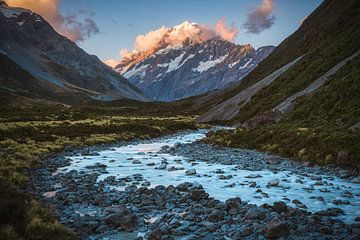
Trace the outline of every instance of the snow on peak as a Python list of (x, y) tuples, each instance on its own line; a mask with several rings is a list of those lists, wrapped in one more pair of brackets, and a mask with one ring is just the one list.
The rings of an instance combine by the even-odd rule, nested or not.
[(225, 55), (214, 60), (204, 61), (206, 62), (202, 61), (200, 62), (198, 67), (197, 68), (193, 68), (192, 71), (200, 72), (201, 73), (208, 70), (209, 69), (224, 61), (228, 54)]
[(182, 23), (173, 27), (173, 30), (186, 29), (190, 29), (195, 27), (199, 24), (192, 22), (191, 22), (187, 20)]

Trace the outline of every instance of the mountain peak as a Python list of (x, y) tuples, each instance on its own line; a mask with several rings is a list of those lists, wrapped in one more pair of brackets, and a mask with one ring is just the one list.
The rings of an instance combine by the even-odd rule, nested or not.
[[(177, 45), (165, 43), (155, 50), (130, 55), (123, 59), (119, 65), (114, 69), (122, 74), (143, 91), (147, 97), (160, 101), (172, 101), (187, 97), (205, 93), (212, 90), (224, 88), (234, 83), (239, 81), (251, 71), (261, 61), (271, 52), (273, 48), (266, 49), (258, 52), (249, 44), (243, 45), (237, 45), (218, 36), (211, 38), (196, 44), (189, 39)], [(185, 22), (173, 28), (169, 33), (170, 37), (175, 31), (193, 31), (199, 29), (196, 23)]]
[(188, 21), (190, 20), (185, 20), (184, 22), (180, 24), (173, 27), (173, 29), (183, 29), (196, 27), (199, 24), (192, 22)]

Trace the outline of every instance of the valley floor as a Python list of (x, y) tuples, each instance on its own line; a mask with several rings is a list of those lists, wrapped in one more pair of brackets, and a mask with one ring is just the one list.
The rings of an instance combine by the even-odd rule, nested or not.
[[(279, 236), (303, 236), (310, 239), (316, 238), (345, 239), (359, 237), (360, 230), (358, 213), (355, 208), (359, 206), (359, 183), (355, 172), (333, 167), (312, 167), (256, 151), (231, 149), (208, 144), (217, 143), (232, 146), (223, 135), (227, 130), (208, 135), (204, 142), (193, 142), (205, 137), (205, 129), (195, 134), (187, 131), (208, 126), (195, 124), (195, 118), (187, 115), (175, 116), (174, 112), (183, 113), (177, 109), (184, 109), (181, 104), (147, 106), (138, 108), (130, 106), (124, 108), (115, 103), (114, 107), (104, 106), (69, 108), (63, 107), (36, 108), (27, 107), (15, 112), (13, 108), (3, 110), (0, 127), (0, 184), (0, 235), (5, 239), (73, 239), (77, 236), (98, 238), (102, 237), (117, 239), (146, 235), (149, 239), (160, 239), (163, 235), (171, 239), (192, 239), (202, 237), (208, 239), (272, 238)], [(151, 148), (138, 152), (138, 144)], [(134, 156), (122, 157), (130, 148)], [(120, 114), (124, 111), (133, 113), (129, 115)], [(168, 115), (158, 116), (165, 111)], [(166, 135), (171, 137), (157, 138)], [(180, 134), (168, 135), (184, 131)]]

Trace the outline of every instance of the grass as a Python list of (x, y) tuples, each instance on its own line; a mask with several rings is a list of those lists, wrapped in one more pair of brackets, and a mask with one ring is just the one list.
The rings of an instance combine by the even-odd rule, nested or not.
[(291, 124), (275, 124), (253, 129), (239, 129), (232, 131), (220, 131), (207, 138), (208, 142), (230, 147), (251, 149), (255, 149), (275, 153), (285, 157), (289, 157), (295, 160), (307, 161), (318, 165), (331, 164), (336, 163), (337, 156), (338, 152), (343, 151), (349, 152), (349, 160), (338, 164), (346, 167), (350, 167), (360, 170), (359, 161), (360, 136), (358, 133), (339, 131), (332, 129), (326, 130), (319, 128), (306, 128), (296, 127)]
[[(273, 152), (296, 159), (322, 164), (336, 163), (340, 165), (360, 169), (360, 132), (350, 130), (350, 127), (360, 122), (360, 82), (358, 78), (360, 75), (360, 57), (357, 57), (342, 68), (333, 76), (329, 80), (325, 85), (311, 95), (298, 100), (294, 110), (283, 119), (279, 123), (255, 128), (220, 132), (210, 137), (207, 141), (219, 144), (233, 147), (250, 148)], [(349, 160), (344, 162), (337, 162), (337, 154), (341, 151), (345, 151), (349, 153)]]
[(0, 122), (0, 220), (0, 233), (1, 239), (74, 239), (75, 235), (59, 223), (57, 219), (51, 215), (47, 207), (43, 206), (21, 190), (28, 178), (27, 173), (29, 169), (40, 166), (42, 161), (48, 154), (61, 152), (66, 148), (78, 148), (90, 145), (120, 141), (128, 141), (134, 139), (147, 139), (173, 133), (180, 130), (189, 129), (195, 129), (199, 126), (195, 124), (194, 117), (190, 116), (148, 116), (140, 115), (138, 110), (137, 115), (122, 115), (110, 107), (102, 106), (102, 114), (97, 113), (98, 107), (92, 112), (83, 107), (72, 108), (34, 105), (21, 111), (15, 108), (6, 108)]

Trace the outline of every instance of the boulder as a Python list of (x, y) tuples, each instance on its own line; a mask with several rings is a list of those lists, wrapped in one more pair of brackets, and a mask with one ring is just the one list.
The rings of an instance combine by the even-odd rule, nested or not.
[(147, 239), (150, 240), (161, 240), (163, 235), (161, 229), (157, 228), (155, 229), (148, 234)]
[(186, 170), (185, 174), (189, 176), (194, 175), (196, 175), (196, 170), (194, 169), (190, 169)]
[(266, 217), (266, 210), (262, 208), (254, 207), (256, 208), (252, 208), (248, 210), (245, 216), (246, 219), (251, 220), (264, 220)]
[(126, 231), (133, 231), (137, 224), (137, 217), (133, 214), (124, 206), (121, 206), (123, 207), (118, 208), (108, 215), (104, 219), (107, 224), (114, 227), (119, 227)]
[(273, 218), (266, 224), (265, 229), (265, 237), (269, 239), (274, 239), (279, 238), (285, 236), (289, 233), (289, 228), (287, 223), (276, 218)]
[(229, 213), (231, 215), (235, 215), (239, 213), (238, 210), (241, 206), (241, 200), (238, 196), (237, 198), (232, 198), (228, 199), (225, 203), (226, 207), (226, 209)]
[(268, 186), (275, 187), (279, 185), (280, 181), (277, 179), (272, 179), (274, 180), (270, 180), (268, 183)]
[(193, 189), (190, 193), (191, 199), (194, 201), (198, 201), (205, 196), (205, 191), (202, 189)]
[(159, 167), (157, 168), (161, 170), (162, 170), (167, 168), (167, 164), (165, 163), (161, 163)]
[(214, 210), (208, 215), (207, 220), (211, 222), (218, 222), (223, 220), (224, 218), (224, 213), (222, 211), (218, 210)]
[(287, 212), (288, 212), (288, 208), (286, 204), (284, 202), (280, 201), (278, 202), (274, 202), (273, 206), (273, 210), (278, 213)]

